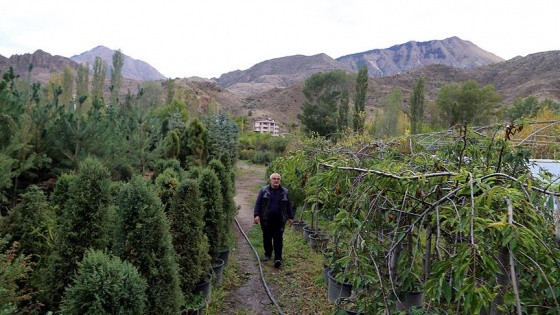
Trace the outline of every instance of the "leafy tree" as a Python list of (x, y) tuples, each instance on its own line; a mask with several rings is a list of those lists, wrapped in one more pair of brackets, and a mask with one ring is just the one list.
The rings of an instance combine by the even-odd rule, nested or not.
[(171, 230), (173, 237), (173, 245), (176, 254), (181, 282), (181, 288), (183, 293), (187, 299), (192, 298), (192, 292), (196, 284), (200, 283), (207, 276), (211, 265), (208, 240), (204, 231), (204, 210), (197, 182), (193, 179), (188, 179), (181, 182), (177, 188), (177, 192), (173, 197), (169, 211), (169, 215), (171, 223)]
[(316, 73), (306, 80), (304, 85), (303, 92), (306, 99), (302, 108), (302, 114), (298, 115), (306, 133), (316, 133), (321, 136), (331, 136), (337, 132), (341, 126), (347, 125), (347, 123), (339, 122), (340, 118), (346, 116), (342, 113), (348, 110), (338, 108), (342, 105), (344, 107), (347, 100), (344, 93), (347, 89), (346, 76), (345, 72), (339, 70), (326, 73)]
[(105, 98), (103, 93), (104, 89), (105, 80), (107, 76), (107, 64), (100, 57), (96, 56), (93, 66), (92, 83), (92, 94), (94, 98), (101, 99)]
[(178, 268), (175, 257), (170, 230), (170, 224), (164, 212), (163, 207), (154, 189), (140, 176), (136, 175), (123, 188), (117, 200), (117, 213), (118, 219), (114, 244), (114, 250), (116, 255), (137, 267), (140, 273), (146, 280), (148, 285), (146, 310), (148, 314), (178, 314), (183, 300), (183, 296), (180, 290)]
[(383, 116), (378, 118), (377, 125), (379, 135), (387, 137), (394, 137), (398, 135), (399, 131), (397, 127), (399, 119), (399, 114), (402, 113), (402, 96), (401, 91), (397, 89), (393, 89), (384, 99), (382, 103)]
[(447, 124), (449, 127), (466, 122), (471, 125), (484, 125), (489, 123), (493, 115), (491, 115), (493, 108), (498, 105), (501, 99), (500, 95), (494, 91), (494, 85), (489, 85), (479, 88), (477, 82), (472, 80), (459, 84), (456, 83), (444, 86), (440, 89), (436, 103), (440, 110), (442, 122)]
[(204, 218), (205, 224), (204, 231), (208, 238), (209, 244), (209, 254), (214, 261), (218, 256), (220, 250), (226, 236), (226, 215), (223, 210), (223, 199), (221, 191), (221, 184), (216, 173), (211, 168), (206, 168), (201, 170), (198, 180), (203, 207), (205, 213)]
[(82, 261), (78, 263), (78, 270), (73, 284), (66, 289), (61, 306), (61, 314), (132, 314), (145, 314), (146, 294), (147, 284), (145, 279), (140, 275), (136, 267), (126, 261), (98, 250), (88, 250)]
[(97, 159), (90, 157), (80, 163), (78, 173), (68, 185), (68, 198), (62, 207), (54, 252), (49, 263), (49, 273), (47, 283), (51, 306), (54, 310), (58, 307), (65, 289), (71, 282), (71, 278), (84, 254), (89, 249), (102, 249), (106, 247), (112, 232), (107, 230), (108, 223), (108, 209), (111, 201), (110, 182), (110, 175), (108, 169)]
[(356, 85), (356, 90), (354, 98), (353, 124), (353, 131), (359, 133), (363, 133), (366, 115), (365, 110), (366, 97), (368, 88), (368, 71), (365, 65), (359, 68), (358, 75)]
[(411, 134), (417, 134), (422, 132), (422, 127), (424, 116), (425, 93), (424, 84), (424, 79), (422, 76), (418, 79), (417, 83), (412, 92), (411, 99), (410, 117), (411, 129)]
[(560, 108), (560, 104), (556, 103), (549, 99), (546, 99), (540, 103), (535, 96), (530, 96), (525, 98), (516, 98), (512, 106), (505, 109), (503, 116), (506, 120), (511, 121), (522, 118), (533, 118), (539, 114), (543, 109), (547, 108), (558, 113)]
[(112, 58), (111, 81), (110, 79), (111, 87), (110, 86), (111, 94), (111, 100), (113, 107), (118, 103), (118, 99), (120, 91), (122, 84), (122, 71), (124, 63), (124, 56), (119, 48), (113, 55)]

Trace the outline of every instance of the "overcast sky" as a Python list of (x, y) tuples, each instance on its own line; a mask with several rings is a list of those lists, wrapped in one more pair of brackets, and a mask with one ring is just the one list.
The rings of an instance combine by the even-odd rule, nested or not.
[(333, 58), (374, 49), (381, 49), (412, 41), (442, 40), (454, 36), (467, 40), (485, 50), (505, 59), (551, 50), (560, 50), (559, 26), (560, 0), (517, 1), (507, 0), (471, 0), (465, 1), (443, 0), (283, 0), (279, 1), (255, 0), (138, 0), (134, 1), (114, 0), (77, 1), (73, 0), (0, 0), (0, 55), (8, 57), (14, 54), (32, 53), (39, 48), (51, 54), (70, 57), (102, 45), (148, 63), (168, 78), (198, 76), (209, 79), (234, 70), (245, 70), (262, 61), (299, 54), (308, 56), (324, 53)]

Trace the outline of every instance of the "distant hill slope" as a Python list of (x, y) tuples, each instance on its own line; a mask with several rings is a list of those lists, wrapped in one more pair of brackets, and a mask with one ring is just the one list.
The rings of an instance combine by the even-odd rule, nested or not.
[(325, 54), (319, 54), (311, 56), (297, 55), (271, 59), (257, 64), (246, 70), (238, 70), (223, 74), (216, 80), (220, 86), (236, 94), (246, 96), (255, 94), (276, 88), (286, 88), (300, 81), (303, 81), (315, 73), (320, 72), (326, 72), (336, 70), (351, 71), (349, 67), (337, 61)]
[[(124, 57), (125, 57), (122, 72), (123, 77), (125, 78), (142, 81), (149, 81), (164, 80), (167, 78), (159, 72), (153, 67), (147, 63), (141, 60), (137, 60), (130, 57), (123, 53)], [(93, 66), (96, 57), (100, 57), (106, 63), (108, 68), (107, 75), (110, 76), (113, 62), (112, 63), (112, 58), (116, 50), (110, 49), (104, 46), (99, 46), (80, 54), (69, 58), (80, 64), (88, 62)]]
[(336, 59), (338, 61), (346, 65), (352, 70), (357, 71), (361, 67), (365, 65), (368, 69), (369, 77), (376, 77), (389, 76), (404, 73), (417, 68), (433, 64), (441, 64), (450, 66), (461, 69), (467, 69), (492, 64), (503, 61), (503, 59), (489, 52), (483, 50), (472, 43), (461, 39), (457, 37), (453, 37), (442, 40), (435, 40), (423, 42), (411, 41), (404, 44), (396, 45), (386, 49), (376, 49), (364, 52), (343, 56)]

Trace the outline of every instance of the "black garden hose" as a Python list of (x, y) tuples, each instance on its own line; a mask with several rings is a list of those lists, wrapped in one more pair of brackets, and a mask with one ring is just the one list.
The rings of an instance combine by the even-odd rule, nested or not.
[(272, 302), (275, 306), (278, 312), (282, 315), (284, 314), (277, 302), (275, 300), (269, 288), (266, 283), (264, 275), (260, 258), (258, 253), (250, 241), (248, 237), (241, 227), (237, 219), (238, 218), (234, 218), (237, 226), (252, 249), (257, 259), (260, 273), (262, 282), (268, 296)]

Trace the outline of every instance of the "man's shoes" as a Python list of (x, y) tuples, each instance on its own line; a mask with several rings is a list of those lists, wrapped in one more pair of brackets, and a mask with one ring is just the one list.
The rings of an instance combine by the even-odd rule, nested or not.
[(269, 261), (271, 258), (271, 256), (269, 256), (265, 255), (263, 259), (263, 261)]
[(282, 263), (281, 260), (276, 260), (274, 264), (275, 269), (276, 268), (279, 268), (280, 267)]

